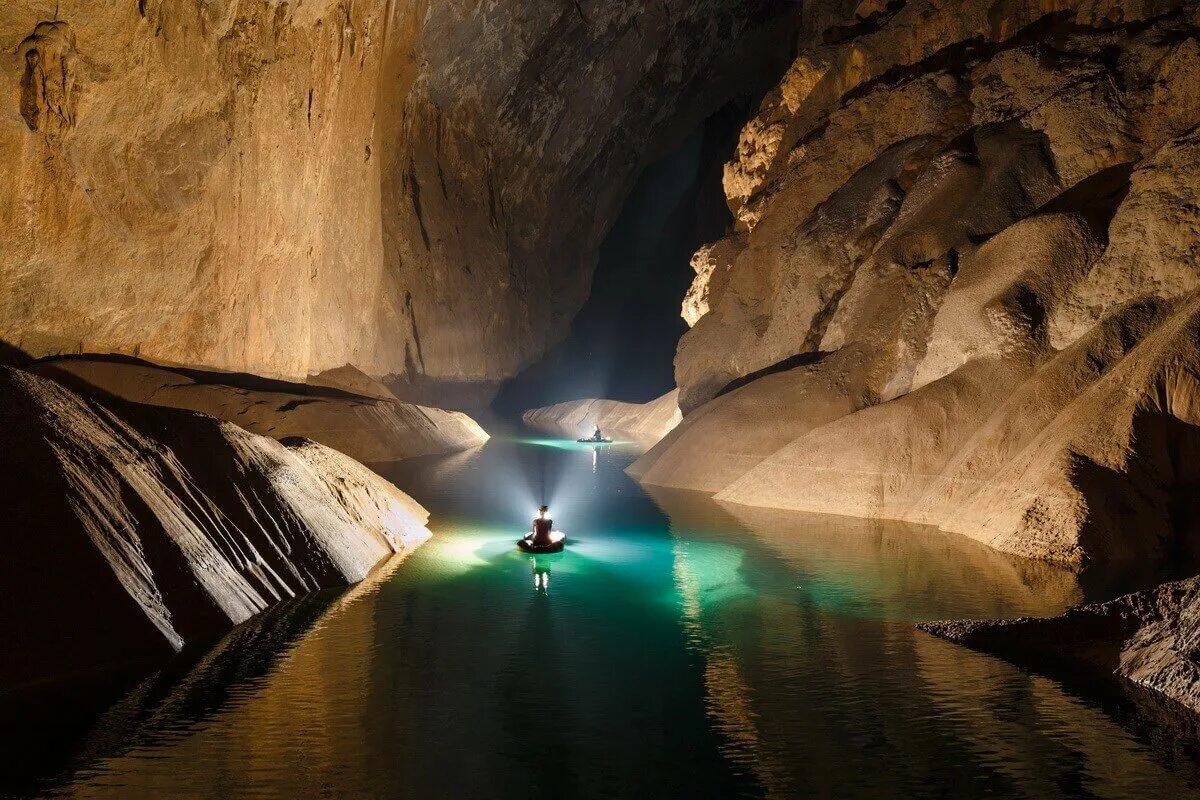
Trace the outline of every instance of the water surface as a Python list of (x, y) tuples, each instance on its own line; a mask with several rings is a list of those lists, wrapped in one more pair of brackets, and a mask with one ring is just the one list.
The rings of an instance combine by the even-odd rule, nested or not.
[[(923, 635), (912, 623), (937, 618), (1055, 613), (1080, 597), (1071, 575), (1007, 557), (964, 539), (909, 526), (722, 506), (686, 492), (645, 492), (623, 474), (633, 450), (530, 438), (497, 440), (469, 454), (411, 461), (384, 470), (432, 510), (432, 542), (343, 596), (325, 595), (286, 606), (244, 627), (211, 651), (157, 673), (71, 716), (47, 706), (32, 715), (33, 745), (12, 750), (0, 794), (102, 798), (819, 797), (843, 798), (1006, 797), (1181, 797), (1197, 793), (1200, 780), (1186, 743), (1146, 722), (1145, 712), (1125, 693), (1082, 691)], [(567, 552), (545, 558), (521, 554), (512, 545), (543, 500), (571, 539)]]

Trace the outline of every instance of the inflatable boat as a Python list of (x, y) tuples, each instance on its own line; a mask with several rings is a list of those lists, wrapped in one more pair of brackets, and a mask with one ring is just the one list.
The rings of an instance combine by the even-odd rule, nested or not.
[(565, 546), (566, 534), (560, 531), (552, 531), (550, 535), (551, 542), (546, 545), (537, 545), (533, 543), (533, 535), (532, 533), (517, 541), (518, 548), (525, 552), (532, 553), (552, 553), (561, 552)]

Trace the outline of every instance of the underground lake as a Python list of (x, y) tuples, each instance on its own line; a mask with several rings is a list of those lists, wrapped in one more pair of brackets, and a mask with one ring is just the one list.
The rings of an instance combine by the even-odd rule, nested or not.
[[(355, 798), (706, 797), (1183, 797), (1200, 790), (1197, 764), (1123, 690), (1074, 686), (941, 641), (916, 630), (914, 622), (952, 617), (1003, 617), (1055, 613), (1082, 598), (1074, 575), (1009, 557), (962, 538), (899, 524), (721, 506), (701, 495), (644, 490), (623, 473), (638, 451), (625, 443), (597, 446), (512, 434), (454, 456), (420, 458), (379, 469), (431, 509), (434, 537), (407, 559), (386, 564), (358, 587), (293, 602), (245, 624), (217, 645), (134, 681), (27, 704), (23, 740), (6, 751), (0, 796), (151, 798), (307, 797)], [(546, 502), (570, 544), (562, 554), (532, 557), (513, 547), (539, 503)]]

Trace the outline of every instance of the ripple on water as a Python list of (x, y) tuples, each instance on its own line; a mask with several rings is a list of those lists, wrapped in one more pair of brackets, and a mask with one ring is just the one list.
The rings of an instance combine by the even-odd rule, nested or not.
[[(82, 721), (80, 734), (53, 740), (54, 757), (29, 765), (0, 790), (94, 798), (449, 797), (1182, 797), (1200, 788), (1195, 763), (1144, 732), (1127, 696), (1083, 693), (919, 633), (913, 621), (955, 616), (1005, 616), (1055, 612), (1080, 597), (1071, 575), (999, 554), (970, 541), (911, 526), (724, 506), (685, 492), (643, 492), (621, 472), (632, 456), (628, 448), (496, 439), (475, 452), (396, 465), (390, 475), (430, 507), (436, 538), (403, 562), (393, 562), (347, 595), (313, 599), (273, 612), (236, 632), (216, 648), (123, 690)], [(531, 557), (512, 547), (540, 496), (546, 496), (572, 544), (561, 556)]]

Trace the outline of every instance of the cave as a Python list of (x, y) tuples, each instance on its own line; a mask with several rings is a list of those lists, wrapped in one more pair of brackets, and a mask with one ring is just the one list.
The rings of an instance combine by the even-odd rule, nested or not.
[(690, 133), (674, 149), (645, 167), (597, 251), (597, 262), (586, 301), (570, 325), (566, 338), (502, 386), (491, 407), (506, 418), (534, 407), (590, 397), (600, 397), (631, 403), (646, 403), (674, 389), (673, 360), (677, 343), (688, 327), (679, 312), (680, 300), (696, 276), (689, 262), (699, 246), (722, 237), (733, 224), (721, 184), (724, 163), (755, 103), (747, 96), (734, 98)]
[(1200, 509), (1200, 5), (1194, 0), (1012, 0), (440, 0), (23, 0), (0, 9), (0, 151), (9, 167), (0, 195), (0, 637), (0, 709), (15, 735), (0, 753), (0, 797), (1182, 797), (1200, 793)]

